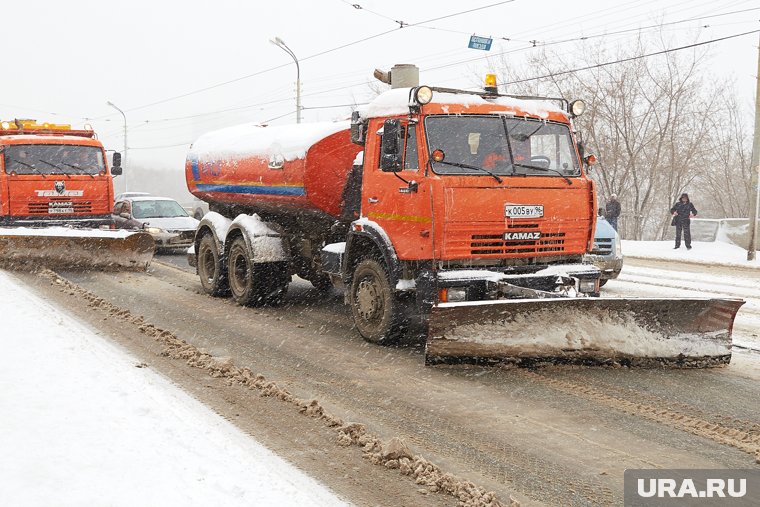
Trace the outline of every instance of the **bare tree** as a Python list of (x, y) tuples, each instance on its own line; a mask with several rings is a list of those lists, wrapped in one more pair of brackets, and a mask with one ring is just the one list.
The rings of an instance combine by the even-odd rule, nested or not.
[[(749, 190), (744, 168), (749, 171), (746, 136), (734, 101), (730, 100), (723, 84), (706, 84), (702, 78), (707, 54), (702, 50), (676, 53), (672, 52), (648, 58), (634, 58), (653, 50), (640, 39), (634, 47), (608, 49), (604, 42), (585, 50), (562, 55), (540, 51), (534, 54), (527, 67), (517, 68), (502, 60), (502, 82), (516, 82), (538, 75), (548, 76), (542, 79), (523, 82), (509, 93), (542, 94), (585, 98), (590, 111), (576, 120), (579, 130), (585, 134), (587, 148), (598, 154), (600, 162), (592, 174), (597, 181), (601, 200), (615, 192), (623, 205), (620, 227), (624, 237), (634, 239), (665, 238), (670, 222), (669, 209), (677, 196), (686, 190), (711, 206), (702, 206), (723, 216), (744, 212)], [(593, 66), (585, 71), (568, 73), (568, 69)], [(668, 46), (667, 42), (659, 41), (658, 49)], [(721, 195), (712, 207), (714, 194)]]

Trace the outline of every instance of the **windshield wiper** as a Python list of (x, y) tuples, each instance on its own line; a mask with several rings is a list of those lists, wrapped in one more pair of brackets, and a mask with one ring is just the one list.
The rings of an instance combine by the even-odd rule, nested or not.
[(557, 174), (563, 178), (569, 185), (572, 185), (572, 181), (568, 177), (558, 170), (550, 168), (541, 167), (528, 164), (524, 164), (515, 162), (511, 165), (521, 167), (529, 169), (533, 169), (542, 171), (553, 172)]
[(444, 161), (438, 161), (437, 163), (443, 164), (456, 167), (481, 171), (486, 173), (493, 177), (499, 183), (503, 183), (502, 178), (490, 171), (484, 168), (467, 164), (462, 163), (450, 162)]
[(15, 159), (10, 159), (15, 162), (31, 169), (36, 173), (40, 175), (44, 178), (48, 177), (43, 173), (39, 171), (36, 167), (23, 161)]
[(93, 179), (95, 179), (95, 176), (84, 169), (78, 166), (77, 166), (64, 162), (61, 163), (78, 171), (78, 174), (85, 174), (89, 176)]
[(57, 165), (43, 159), (39, 159), (37, 160), (56, 169), (63, 172), (61, 173), (64, 174), (68, 176), (70, 179), (70, 176), (66, 173), (64, 172), (62, 168)]

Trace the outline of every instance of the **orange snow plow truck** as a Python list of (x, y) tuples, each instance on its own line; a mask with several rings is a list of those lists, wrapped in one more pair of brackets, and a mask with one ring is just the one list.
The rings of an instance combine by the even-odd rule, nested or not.
[(202, 220), (188, 257), (208, 295), (230, 295), (242, 305), (280, 304), (293, 274), (310, 281), (317, 289), (342, 288), (359, 334), (370, 343), (391, 344), (410, 334), (426, 334), (426, 363), (508, 363), (526, 366), (564, 363), (702, 367), (730, 362), (732, 325), (742, 299), (615, 299), (598, 297), (600, 272), (581, 260), (593, 243), (596, 198), (594, 184), (587, 176), (589, 159), (575, 139), (572, 118), (581, 112), (582, 103), (548, 98), (507, 96), (496, 93), (494, 84), (483, 93), (417, 85), (415, 66), (392, 69), (392, 87), (345, 122), (280, 126), (243, 125), (205, 134), (194, 143), (187, 157), (186, 177), (189, 190), (212, 209)]
[(33, 120), (0, 121), (0, 265), (7, 267), (30, 267), (47, 266), (81, 268), (144, 269), (152, 259), (154, 246), (151, 236), (145, 232), (113, 231), (112, 209), (114, 197), (112, 175), (121, 174), (120, 154), (114, 154), (114, 167), (108, 168), (104, 149), (92, 130), (74, 130), (68, 125), (37, 123)]

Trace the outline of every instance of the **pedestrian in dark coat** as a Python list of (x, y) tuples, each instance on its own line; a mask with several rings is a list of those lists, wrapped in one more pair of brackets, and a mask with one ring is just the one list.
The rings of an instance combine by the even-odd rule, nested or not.
[(611, 194), (610, 198), (607, 202), (605, 206), (605, 217), (612, 227), (617, 231), (618, 227), (618, 218), (621, 212), (621, 203), (617, 199), (617, 194)]
[(672, 225), (676, 225), (675, 249), (680, 249), (681, 237), (682, 232), (685, 245), (687, 249), (691, 249), (690, 219), (697, 215), (697, 210), (691, 202), (687, 193), (683, 193), (678, 200), (670, 210), (673, 216)]

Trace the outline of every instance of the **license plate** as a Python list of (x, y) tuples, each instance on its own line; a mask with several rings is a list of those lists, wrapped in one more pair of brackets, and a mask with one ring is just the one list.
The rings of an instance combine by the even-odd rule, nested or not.
[(70, 207), (66, 208), (49, 208), (48, 212), (50, 213), (48, 214), (57, 214), (70, 213), (74, 213), (74, 209), (73, 207)]
[(544, 209), (543, 205), (505, 205), (505, 217), (510, 218), (541, 218), (544, 214)]

